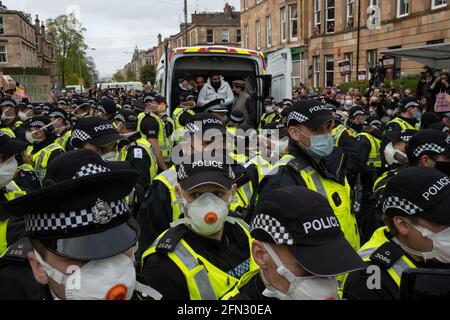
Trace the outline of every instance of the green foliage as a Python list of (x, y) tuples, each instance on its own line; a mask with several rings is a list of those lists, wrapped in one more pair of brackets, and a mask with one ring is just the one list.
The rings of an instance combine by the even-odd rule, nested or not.
[(60, 77), (63, 85), (79, 84), (80, 80), (84, 81), (85, 88), (91, 85), (91, 73), (86, 62), (86, 52), (87, 46), (83, 35), (86, 30), (72, 13), (71, 15), (61, 15), (54, 19), (47, 19), (47, 31), (52, 34), (54, 38), (54, 43), (57, 49), (57, 55)]
[(128, 82), (132, 81), (136, 81), (137, 80), (136, 73), (134, 71), (131, 67), (128, 67), (126, 71), (127, 71), (126, 74), (126, 81)]
[(113, 76), (112, 79), (116, 82), (125, 82), (125, 78), (122, 73), (121, 71), (117, 71)]
[(140, 80), (144, 85), (148, 83), (147, 82), (154, 84), (156, 76), (156, 71), (154, 66), (152, 65), (144, 65), (140, 70)]
[[(410, 90), (415, 91), (419, 80), (419, 76), (407, 76), (402, 78), (399, 80), (391, 80), (393, 81), (387, 80), (385, 82), (385, 88), (394, 88), (398, 91), (403, 87)], [(343, 83), (339, 85), (340, 89), (344, 92), (347, 92), (351, 88), (358, 88), (361, 92), (365, 92), (368, 87), (369, 89), (369, 82), (367, 81), (361, 84), (357, 81), (352, 81), (347, 83)]]

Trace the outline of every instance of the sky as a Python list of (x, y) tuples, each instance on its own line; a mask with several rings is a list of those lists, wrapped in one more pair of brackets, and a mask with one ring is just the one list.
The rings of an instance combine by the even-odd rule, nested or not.
[[(133, 51), (136, 46), (141, 50), (153, 47), (157, 42), (157, 34), (161, 33), (163, 38), (179, 32), (179, 23), (183, 21), (183, 0), (52, 0), (3, 0), (3, 4), (11, 10), (18, 10), (32, 14), (33, 20), (37, 13), (41, 21), (50, 18), (54, 18), (61, 14), (74, 13), (79, 16), (83, 26), (87, 29), (85, 36), (86, 44), (95, 50), (88, 49), (87, 54), (93, 57), (101, 77), (110, 76), (123, 67), (127, 63), (131, 61)], [(239, 10), (240, 0), (188, 0), (188, 14), (197, 11), (222, 11), (226, 1)]]

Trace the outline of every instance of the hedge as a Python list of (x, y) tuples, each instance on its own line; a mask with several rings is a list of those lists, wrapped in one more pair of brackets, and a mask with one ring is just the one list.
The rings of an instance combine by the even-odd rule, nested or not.
[[(419, 76), (407, 76), (402, 78), (399, 80), (387, 80), (383, 83), (385, 83), (385, 88), (390, 88), (392, 87), (399, 91), (402, 85), (407, 89), (409, 89), (414, 92), (416, 90), (419, 79)], [(347, 92), (350, 87), (359, 88), (361, 92), (365, 92), (366, 89), (369, 88), (369, 82), (367, 81), (364, 83), (360, 83), (357, 81), (350, 81), (352, 82), (345, 83), (338, 85), (343, 92)]]

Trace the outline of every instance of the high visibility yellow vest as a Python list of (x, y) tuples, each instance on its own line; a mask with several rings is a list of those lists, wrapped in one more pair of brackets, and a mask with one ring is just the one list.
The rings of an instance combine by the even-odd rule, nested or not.
[(145, 150), (151, 161), (151, 164), (149, 169), (151, 181), (152, 180), (156, 177), (158, 171), (158, 167), (157, 163), (156, 158), (150, 144), (147, 139), (141, 137), (137, 140), (123, 147), (120, 151), (120, 155), (119, 159), (122, 161), (126, 161), (128, 154), (129, 149), (137, 145), (138, 146)]
[(394, 123), (398, 124), (401, 128), (402, 131), (409, 130), (407, 129), (416, 130), (420, 130), (420, 123), (417, 123), (415, 127), (406, 121), (402, 119), (397, 117), (390, 121), (387, 125), (393, 124)]
[[(20, 188), (16, 183), (12, 181), (2, 188), (1, 191), (7, 200), (10, 201), (20, 197), (26, 195), (26, 192), (21, 189)], [(4, 254), (8, 246), (6, 237), (7, 235), (7, 231), (8, 219), (7, 219), (3, 221), (0, 221), (0, 258)]]
[[(167, 256), (174, 262), (183, 274), (185, 276), (191, 300), (219, 300), (226, 294), (235, 288), (241, 288), (250, 281), (251, 278), (259, 273), (259, 267), (254, 260), (251, 251), (253, 239), (251, 237), (247, 226), (235, 219), (229, 218), (226, 220), (238, 225), (243, 231), (248, 239), (249, 249), (249, 259), (244, 262), (235, 268), (236, 271), (246, 271), (238, 278), (216, 267), (205, 258), (194, 251), (183, 239), (179, 241), (175, 248), (172, 252), (167, 252)], [(167, 231), (161, 235), (149, 249), (144, 252), (141, 262), (143, 267), (146, 258), (152, 254), (156, 254), (156, 248), (160, 240), (164, 238)]]
[(4, 132), (3, 133), (11, 138), (16, 138), (16, 136), (12, 129), (8, 127), (4, 127), (6, 128), (0, 128), (0, 132)]
[(154, 178), (154, 181), (160, 181), (165, 185), (169, 192), (171, 200), (172, 214), (172, 221), (175, 221), (181, 218), (184, 214), (184, 207), (178, 203), (178, 199), (175, 191), (175, 187), (177, 184), (177, 173), (176, 168), (177, 167), (173, 166), (168, 169)]
[[(361, 248), (358, 253), (363, 260), (367, 262), (371, 261), (371, 255), (380, 247), (391, 240), (386, 237), (386, 232), (388, 232), (388, 227), (381, 227), (375, 231), (370, 240), (365, 244)], [(400, 287), (401, 275), (405, 270), (413, 268), (417, 268), (415, 264), (405, 255), (404, 255), (393, 264), (387, 271), (398, 287)]]
[[(306, 184), (307, 188), (320, 194), (328, 200), (338, 220), (345, 237), (355, 250), (358, 250), (360, 246), (360, 238), (356, 218), (351, 212), (351, 190), (346, 178), (344, 186), (330, 179), (323, 178), (315, 169), (310, 166), (308, 166), (300, 171), (300, 175), (302, 179)], [(279, 167), (288, 165), (291, 161), (295, 159), (292, 155), (286, 155), (275, 165), (274, 165), (272, 170), (278, 170)], [(335, 194), (339, 196), (341, 202), (338, 206), (334, 200)]]
[(158, 144), (165, 162), (168, 163), (171, 159), (170, 154), (171, 156), (171, 151), (173, 146), (170, 140), (167, 136), (164, 123), (160, 117), (152, 113), (146, 114), (142, 113), (138, 115), (138, 129), (143, 137), (143, 138), (147, 139), (145, 134), (142, 132), (141, 125), (143, 120), (146, 116), (153, 117), (157, 122), (159, 127), (157, 141), (158, 139)]
[[(271, 113), (264, 113), (261, 118), (259, 128), (261, 128), (265, 125), (273, 122), (277, 120), (281, 120), (281, 118), (277, 112), (273, 112)], [(279, 119), (275, 119), (277, 118), (277, 115)]]
[(394, 176), (397, 174), (398, 174), (398, 170), (390, 170), (392, 171), (387, 171), (382, 174), (374, 183), (373, 188), (373, 193), (374, 193), (386, 187), (386, 183), (381, 185), (380, 183), (389, 176), (391, 175)]
[(367, 133), (361, 133), (357, 135), (366, 137), (369, 141), (371, 145), (371, 149), (367, 163), (368, 166), (372, 166), (375, 168), (381, 168), (382, 166), (380, 151), (381, 144), (381, 140), (378, 139)]
[(334, 142), (334, 144), (337, 148), (339, 145), (340, 139), (343, 133), (346, 132), (350, 134), (351, 134), (348, 129), (347, 127), (342, 124), (339, 124), (338, 126), (332, 129), (332, 134)]
[(185, 112), (186, 112), (193, 116), (195, 115), (195, 112), (193, 110), (186, 108), (179, 107), (173, 112), (172, 116), (175, 126), (175, 130), (176, 130), (184, 129), (184, 126), (180, 124), (179, 119), (181, 115)]
[(72, 134), (72, 130), (69, 130), (63, 135), (59, 137), (55, 140), (55, 143), (59, 145), (65, 150), (66, 150), (67, 146), (67, 144), (69, 140), (70, 139)]
[(59, 144), (53, 143), (35, 153), (32, 158), (35, 171), (37, 175), (37, 176), (41, 182), (44, 178), (47, 169), (48, 163), (48, 161), (52, 153), (57, 150), (61, 150), (64, 151), (64, 150)]

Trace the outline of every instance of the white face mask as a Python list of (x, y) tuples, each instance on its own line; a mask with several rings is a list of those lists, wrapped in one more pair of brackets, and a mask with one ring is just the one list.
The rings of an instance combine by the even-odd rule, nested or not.
[(49, 278), (53, 279), (57, 283), (65, 286), (65, 296), (66, 300), (130, 300), (133, 294), (136, 284), (136, 275), (132, 259), (123, 253), (112, 257), (100, 260), (91, 260), (80, 268), (74, 268), (75, 272), (70, 275), (67, 275), (56, 269), (43, 260), (41, 256), (35, 251), (36, 258), (43, 267)]
[(412, 249), (401, 243), (398, 239), (394, 238), (394, 240), (402, 249), (411, 254), (420, 257), (422, 257), (425, 261), (434, 259), (443, 263), (450, 264), (450, 227), (447, 228), (437, 233), (435, 233), (426, 228), (413, 223), (409, 222), (416, 230), (420, 232), (423, 237), (430, 239), (433, 243), (433, 247), (432, 251), (428, 252), (423, 252)]
[(0, 164), (0, 187), (4, 187), (5, 186), (10, 182), (12, 181), (16, 172), (18, 165), (17, 161), (14, 156), (12, 156), (6, 161)]
[(407, 155), (402, 151), (394, 148), (392, 142), (385, 147), (384, 153), (387, 164), (391, 166), (391, 165), (396, 164), (406, 164), (408, 161)]
[(15, 115), (14, 117), (10, 117), (6, 116), (6, 111), (7, 111), (11, 108), (6, 108), (8, 109), (5, 109), (1, 116), (1, 121), (3, 122), (7, 120), (15, 119)]
[(134, 135), (139, 131), (135, 131), (133, 132), (121, 134), (122, 137), (126, 139), (127, 139), (132, 136)]
[(394, 110), (392, 109), (388, 109), (386, 112), (388, 116), (392, 116), (394, 112)]
[(351, 107), (353, 104), (353, 100), (346, 100), (345, 104), (346, 104), (347, 107)]
[(273, 106), (266, 106), (265, 109), (266, 113), (270, 114), (270, 113), (274, 112), (274, 110)]
[(277, 272), (287, 280), (290, 284), (289, 288), (287, 293), (284, 293), (270, 286), (262, 293), (266, 296), (283, 300), (337, 300), (338, 283), (334, 277), (326, 278), (316, 276), (302, 277), (297, 277), (290, 271), (286, 268), (270, 245), (263, 243), (263, 244), (270, 256), (277, 266)]
[(288, 153), (289, 138), (287, 137), (285, 137), (277, 141), (272, 141), (272, 152), (278, 154), (276, 155), (282, 156)]
[(29, 119), (30, 118), (26, 112), (20, 111), (19, 110), (18, 116), (21, 121), (25, 121)]
[(105, 154), (101, 155), (101, 158), (105, 161), (117, 161), (118, 159), (117, 155), (118, 156), (116, 151), (111, 151)]
[(184, 204), (187, 209), (188, 215), (187, 221), (194, 231), (204, 236), (210, 236), (220, 231), (224, 224), (229, 211), (229, 201), (225, 201), (211, 193), (204, 193), (189, 204), (183, 197)]

